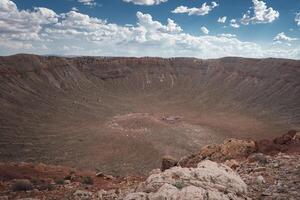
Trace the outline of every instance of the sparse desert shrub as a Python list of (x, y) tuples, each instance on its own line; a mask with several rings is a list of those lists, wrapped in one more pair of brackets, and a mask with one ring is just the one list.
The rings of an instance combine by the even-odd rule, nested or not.
[(29, 180), (25, 179), (19, 179), (21, 180), (16, 180), (14, 184), (12, 186), (12, 190), (15, 191), (25, 191), (32, 190), (33, 188), (32, 184)]
[(36, 178), (34, 177), (30, 179), (31, 184), (33, 185), (37, 185), (42, 181), (38, 178)]
[(59, 185), (63, 185), (65, 181), (64, 179), (57, 179), (56, 178), (55, 183)]
[(82, 178), (82, 183), (85, 184), (91, 185), (95, 183), (94, 182), (93, 180), (90, 176), (86, 176)]
[(31, 181), (32, 185), (34, 185), (34, 189), (35, 188), (41, 191), (46, 190), (50, 191), (53, 190), (54, 190), (54, 185), (50, 183), (50, 181), (48, 180), (36, 178), (32, 178)]
[(184, 187), (184, 183), (182, 182), (176, 182), (174, 185), (176, 188), (181, 189)]
[(53, 184), (45, 182), (45, 183), (40, 184), (38, 187), (39, 190), (41, 191), (46, 190), (51, 191), (55, 189), (55, 186)]

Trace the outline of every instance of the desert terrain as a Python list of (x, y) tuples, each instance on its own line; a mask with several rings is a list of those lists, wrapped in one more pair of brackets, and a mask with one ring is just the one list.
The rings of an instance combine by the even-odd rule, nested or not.
[(252, 139), (272, 138), (281, 135), (291, 129), (300, 129), (300, 61), (281, 59), (254, 59), (229, 57), (225, 58), (204, 60), (192, 58), (148, 58), (88, 57), (63, 57), (20, 54), (0, 58), (0, 162), (24, 162), (62, 165), (79, 169), (94, 170), (115, 175), (143, 175), (160, 166), (162, 156), (169, 155), (178, 158), (199, 150), (203, 146), (222, 142), (225, 138)]

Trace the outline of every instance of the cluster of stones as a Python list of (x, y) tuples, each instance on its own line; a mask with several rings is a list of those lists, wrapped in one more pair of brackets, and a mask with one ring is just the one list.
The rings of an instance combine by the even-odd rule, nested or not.
[(273, 199), (277, 200), (281, 200), (285, 199), (294, 200), (300, 199), (300, 154), (295, 154), (289, 155), (280, 153), (274, 156), (268, 156), (260, 153), (251, 155), (246, 161), (240, 163), (240, 167), (237, 167), (237, 171), (248, 186), (249, 194), (253, 199), (260, 199), (269, 200)]

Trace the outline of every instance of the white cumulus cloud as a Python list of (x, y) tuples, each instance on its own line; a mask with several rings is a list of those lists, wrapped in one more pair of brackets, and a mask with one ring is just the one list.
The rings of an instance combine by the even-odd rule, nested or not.
[(144, 14), (141, 12), (137, 12), (138, 24), (139, 25), (145, 28), (150, 31), (157, 31), (169, 33), (178, 33), (182, 31), (181, 27), (176, 24), (172, 19), (168, 19), (168, 24), (165, 26), (160, 23), (161, 22), (155, 21), (153, 20), (151, 15), (149, 14)]
[(124, 2), (131, 3), (138, 5), (157, 5), (161, 3), (167, 2), (169, 0), (123, 0)]
[(300, 25), (300, 13), (297, 13), (295, 19), (295, 21), (299, 27)]
[(207, 35), (208, 33), (209, 35), (209, 30), (205, 27), (203, 26), (200, 28), (203, 33)]
[(91, 6), (92, 7), (97, 5), (97, 3), (93, 0), (78, 0), (78, 2), (84, 4), (82, 5)]
[(234, 34), (227, 33), (224, 33), (220, 34), (217, 36), (229, 38), (233, 38), (238, 37)]
[(197, 8), (196, 7), (190, 8), (189, 8), (185, 6), (180, 6), (176, 8), (171, 12), (174, 13), (188, 13), (188, 15), (199, 15), (201, 16), (209, 14), (210, 11), (213, 11), (211, 10), (219, 5), (215, 2), (212, 2), (211, 5), (209, 5), (205, 2), (206, 3), (203, 3), (201, 7)]
[(234, 28), (239, 28), (240, 26), (237, 21), (236, 19), (231, 19), (230, 22), (230, 26)]
[(221, 17), (219, 17), (218, 20), (219, 23), (225, 23), (227, 19), (227, 17), (225, 16)]
[[(274, 47), (269, 44), (260, 45), (253, 42), (242, 41), (237, 37), (229, 33), (218, 35), (205, 35), (197, 36), (187, 33), (173, 20), (169, 19), (165, 22), (161, 22), (154, 19), (150, 14), (139, 12), (136, 13), (137, 20), (135, 24), (129, 25), (119, 25), (100, 18), (92, 17), (74, 10), (64, 13), (55, 13), (53, 10), (45, 8), (35, 8), (32, 10), (19, 10), (14, 2), (10, 0), (0, 0), (0, 55), (4, 55), (16, 53), (25, 53), (72, 55), (109, 56), (154, 56), (167, 57), (184, 56), (204, 58), (212, 58), (228, 56), (259, 57), (273, 57), (300, 58), (300, 48), (287, 46)], [(281, 39), (285, 38), (281, 35)]]
[(282, 32), (278, 34), (274, 37), (274, 39), (272, 40), (277, 41), (282, 41), (280, 42), (284, 41), (289, 42), (298, 40), (298, 38), (294, 38), (286, 36), (287, 35), (283, 32)]
[(54, 11), (47, 8), (37, 7), (32, 11), (19, 11), (15, 3), (9, 0), (1, 0), (0, 3), (0, 40), (1, 40), (0, 44), (2, 44), (6, 41), (8, 43), (14, 44), (19, 43), (19, 45), (15, 45), (20, 47), (24, 46), (29, 47), (33, 45), (29, 41), (37, 41), (42, 40), (40, 33), (43, 31), (44, 26), (54, 24), (58, 22), (58, 15)]
[(264, 23), (271, 23), (275, 21), (275, 20), (279, 18), (279, 12), (275, 10), (271, 7), (267, 7), (266, 3), (262, 0), (252, 0), (253, 4), (253, 10), (254, 8), (253, 15), (252, 17), (251, 15), (251, 11), (246, 11), (248, 12), (244, 14), (241, 20), (241, 23), (245, 25), (247, 25), (251, 23), (253, 24)]

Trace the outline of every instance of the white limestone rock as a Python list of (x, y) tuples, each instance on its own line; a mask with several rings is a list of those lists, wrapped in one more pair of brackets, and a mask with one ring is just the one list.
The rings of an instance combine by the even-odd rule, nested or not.
[[(233, 200), (239, 200), (246, 199), (247, 191), (247, 186), (239, 176), (239, 175), (230, 168), (222, 164), (220, 164), (207, 160), (198, 163), (197, 168), (188, 168), (174, 167), (163, 172), (155, 174), (153, 174), (147, 178), (147, 180), (139, 185), (135, 193), (129, 195), (124, 199), (131, 200), (129, 199), (142, 200), (146, 198), (152, 200), (159, 200), (164, 199), (168, 200), (187, 199), (207, 199), (212, 200), (216, 199)], [(135, 194), (137, 198), (132, 198)]]
[(135, 192), (137, 193), (132, 193), (127, 195), (124, 199), (125, 200), (148, 200), (149, 198), (148, 199), (148, 194), (143, 192)]

